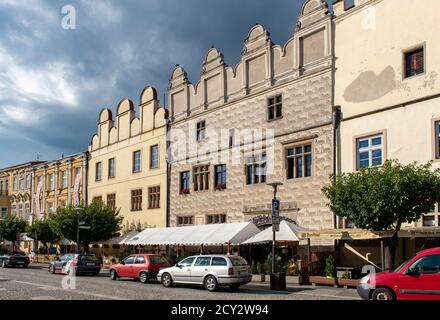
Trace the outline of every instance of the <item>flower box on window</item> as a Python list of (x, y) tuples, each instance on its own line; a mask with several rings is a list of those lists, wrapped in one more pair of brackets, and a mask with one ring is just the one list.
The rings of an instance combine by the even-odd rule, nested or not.
[(217, 185), (216, 185), (215, 189), (218, 190), (225, 190), (226, 188), (226, 184), (222, 183)]
[(190, 194), (190, 190), (188, 189), (182, 189), (181, 192), (181, 194)]

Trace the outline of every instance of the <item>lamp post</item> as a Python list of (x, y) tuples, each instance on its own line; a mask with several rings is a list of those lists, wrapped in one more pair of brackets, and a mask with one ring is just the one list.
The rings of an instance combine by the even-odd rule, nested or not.
[(273, 183), (268, 183), (266, 184), (273, 187), (274, 196), (273, 194), (272, 211), (272, 225), (273, 231), (272, 252), (272, 273), (275, 273), (275, 251), (276, 231), (278, 230), (279, 222), (279, 202), (277, 202), (277, 194), (278, 186), (280, 186), (284, 184), (281, 182), (271, 182)]
[(80, 213), (84, 211), (84, 208), (77, 207), (77, 208), (73, 209), (76, 211), (77, 215), (77, 234), (76, 249), (76, 253), (79, 253), (79, 237), (80, 223), (79, 219), (80, 215)]

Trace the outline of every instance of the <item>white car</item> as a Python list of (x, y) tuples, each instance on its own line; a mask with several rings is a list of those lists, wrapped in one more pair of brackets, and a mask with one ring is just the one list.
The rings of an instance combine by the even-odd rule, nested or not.
[(228, 286), (233, 290), (237, 290), (240, 286), (251, 282), (252, 276), (249, 265), (246, 260), (239, 256), (219, 255), (202, 255), (198, 256), (191, 256), (181, 261), (173, 267), (160, 270), (157, 276), (157, 280), (162, 283), (165, 287), (170, 287), (174, 284), (191, 284), (202, 285), (209, 291), (215, 291), (221, 286)]

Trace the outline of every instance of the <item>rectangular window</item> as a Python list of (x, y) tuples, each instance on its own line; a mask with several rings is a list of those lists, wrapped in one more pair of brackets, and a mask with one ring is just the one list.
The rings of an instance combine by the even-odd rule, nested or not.
[(47, 202), (47, 209), (48, 213), (53, 213), (53, 203), (51, 202)]
[(226, 223), (226, 215), (224, 214), (220, 215), (208, 215), (207, 218), (207, 224), (219, 224)]
[(215, 166), (215, 189), (219, 190), (226, 189), (226, 178), (227, 178), (226, 174), (227, 172), (226, 165), (219, 165)]
[(108, 178), (110, 179), (115, 178), (115, 158), (112, 158), (108, 160)]
[(180, 172), (180, 193), (183, 194), (189, 194), (190, 192), (190, 171)]
[(80, 167), (76, 167), (74, 171), (75, 173), (75, 179), (76, 177), (76, 176), (80, 174), (81, 172), (81, 168)]
[(262, 153), (261, 155), (247, 157), (246, 162), (246, 182), (248, 185), (255, 184), (266, 183), (267, 167), (267, 160), (266, 153)]
[(204, 166), (200, 166), (194, 167), (194, 191), (200, 191), (209, 190), (209, 170), (210, 166), (208, 165), (202, 165)]
[(138, 189), (136, 190), (132, 190), (131, 193), (131, 211), (141, 211), (142, 209), (142, 189)]
[(436, 159), (440, 159), (440, 121), (436, 121), (435, 124), (435, 153)]
[(67, 171), (61, 171), (61, 188), (67, 188)]
[(20, 204), (18, 206), (18, 216), (21, 220), (22, 219), (24, 218), (23, 213), (23, 206), (24, 205)]
[(62, 208), (66, 208), (67, 206), (67, 201), (65, 200), (61, 200), (60, 203), (60, 207)]
[(26, 177), (26, 189), (30, 189), (31, 187), (31, 176), (29, 173)]
[(268, 99), (268, 120), (275, 120), (281, 118), (282, 118), (282, 95), (278, 95), (276, 96)]
[(25, 205), (24, 215), (24, 219), (27, 221), (29, 220), (30, 216), (30, 205), (31, 204), (27, 203)]
[(139, 150), (134, 152), (133, 153), (133, 157), (132, 172), (135, 173), (140, 172), (141, 170), (141, 151)]
[(24, 189), (24, 179), (22, 176), (19, 181), (19, 186), (21, 191), (25, 190)]
[(312, 174), (312, 144), (306, 144), (293, 147), (286, 150), (286, 159), (287, 175), (287, 179), (297, 179), (305, 177), (310, 177)]
[(99, 162), (95, 164), (95, 181), (101, 181), (102, 179), (102, 162)]
[(108, 194), (107, 197), (107, 206), (113, 209), (116, 209), (116, 194), (112, 193), (114, 194)]
[(150, 167), (151, 169), (155, 169), (159, 168), (159, 149), (158, 145), (155, 145), (150, 147)]
[(235, 129), (230, 129), (229, 132), (229, 148), (232, 148), (234, 145)]
[(13, 205), (11, 208), (11, 212), (13, 216), (16, 216), (17, 214), (17, 210), (16, 205)]
[(149, 187), (148, 190), (148, 201), (149, 205), (148, 208), (151, 209), (155, 209), (160, 208), (160, 186), (155, 186), (157, 187)]
[(8, 212), (7, 208), (1, 208), (0, 217), (1, 219), (5, 219), (8, 213)]
[(205, 121), (201, 121), (197, 123), (197, 127), (196, 132), (197, 141), (200, 141), (204, 139), (205, 137), (206, 126), (206, 122)]
[(426, 227), (431, 227), (436, 226), (436, 221), (435, 216), (430, 215), (428, 216), (423, 216), (423, 226)]
[(54, 174), (49, 174), (49, 190), (52, 191), (54, 190)]
[(364, 168), (374, 167), (383, 165), (384, 160), (383, 149), (384, 146), (383, 141), (383, 134), (374, 136), (356, 139), (357, 157), (357, 170)]
[(407, 78), (418, 75), (418, 74), (422, 74), (425, 72), (424, 59), (424, 49), (423, 47), (405, 53), (405, 78)]
[(187, 226), (194, 225), (194, 217), (192, 216), (187, 216), (185, 217), (178, 217), (178, 226)]
[(95, 196), (92, 201), (94, 203), (102, 203), (103, 201), (102, 196)]
[(15, 177), (13, 179), (13, 191), (17, 191), (18, 189), (18, 179), (19, 178)]

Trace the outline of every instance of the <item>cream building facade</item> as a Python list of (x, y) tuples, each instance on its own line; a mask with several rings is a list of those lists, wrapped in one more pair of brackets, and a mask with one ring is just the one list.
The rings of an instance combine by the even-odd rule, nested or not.
[(277, 196), (281, 201), (281, 216), (295, 221), (302, 227), (316, 230), (333, 228), (334, 220), (321, 190), (333, 172), (332, 78), (333, 49), (332, 38), (332, 17), (325, 2), (320, 0), (309, 0), (304, 2), (294, 35), (282, 46), (273, 44), (268, 31), (261, 25), (253, 26), (245, 41), (241, 60), (234, 69), (224, 64), (223, 55), (215, 48), (211, 48), (205, 56), (200, 80), (194, 85), (189, 82), (186, 72), (179, 65), (173, 70), (169, 84), (170, 131), (169, 140), (171, 144), (169, 159), (171, 165), (170, 184), (170, 214), (171, 226), (197, 225), (201, 224), (239, 222), (253, 220), (258, 224), (270, 224), (271, 203), (273, 192), (268, 182), (279, 181), (284, 184), (278, 188)]
[(86, 203), (87, 173), (87, 166), (88, 156), (86, 152), (82, 152), (77, 154), (69, 156), (64, 156), (60, 159), (47, 162), (34, 166), (32, 174), (33, 188), (32, 187), (33, 200), (31, 206), (31, 211), (34, 221), (46, 218), (50, 214), (55, 213), (59, 207), (66, 207), (79, 205), (81, 203)]
[[(397, 159), (406, 164), (416, 161), (420, 163), (434, 162), (433, 167), (440, 168), (440, 45), (438, 33), (440, 2), (436, 0), (415, 1), (411, 0), (356, 0), (354, 7), (347, 8), (343, 0), (334, 2), (335, 48), (335, 105), (340, 105), (343, 116), (340, 131), (340, 172), (352, 172), (366, 166), (380, 165), (387, 159)], [(435, 212), (427, 215), (416, 226), (440, 226), (439, 207)], [(345, 224), (340, 221), (340, 228)]]
[(159, 105), (156, 89), (148, 87), (143, 90), (140, 100), (140, 116), (136, 116), (133, 102), (127, 99), (122, 100), (118, 105), (115, 120), (110, 109), (103, 109), (99, 115), (98, 132), (93, 136), (89, 150), (90, 155), (88, 181), (88, 202), (101, 201), (118, 209), (124, 220), (125, 229), (156, 227), (167, 227), (167, 164), (165, 159), (166, 151), (166, 129), (167, 111)]

